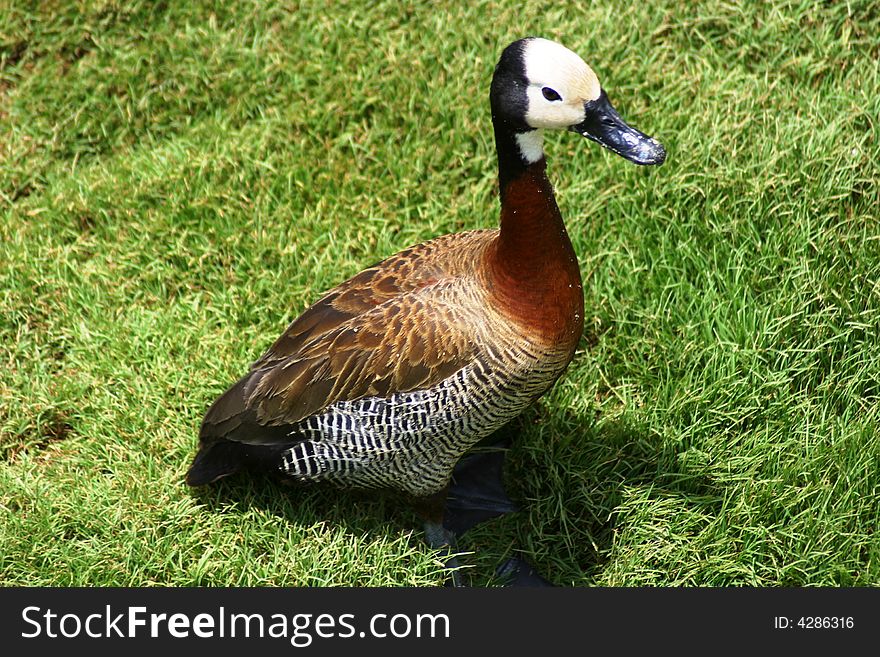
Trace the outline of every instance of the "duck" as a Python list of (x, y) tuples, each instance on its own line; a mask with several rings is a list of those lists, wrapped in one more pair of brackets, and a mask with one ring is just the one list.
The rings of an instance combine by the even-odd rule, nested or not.
[[(240, 472), (269, 473), (299, 484), (325, 483), (346, 488), (389, 491), (407, 498), (422, 518), (428, 545), (450, 552), (468, 522), (451, 527), (448, 516), (464, 517), (470, 509), (479, 520), (515, 509), (503, 492), (497, 460), (474, 466), (467, 455), (513, 420), (554, 385), (572, 361), (584, 326), (584, 297), (578, 261), (546, 171), (544, 131), (573, 131), (637, 165), (660, 165), (667, 155), (662, 144), (626, 123), (612, 105), (594, 70), (578, 55), (556, 41), (528, 36), (503, 48), (491, 79), (489, 98), (497, 157), (500, 210), (499, 226), (439, 236), (393, 254), (329, 290), (296, 318), (257, 361), (208, 408), (200, 427), (198, 449), (184, 480), (191, 487), (203, 486)], [(476, 475), (461, 483), (455, 472), (464, 464)], [(453, 554), (446, 563), (454, 574), (461, 570)]]

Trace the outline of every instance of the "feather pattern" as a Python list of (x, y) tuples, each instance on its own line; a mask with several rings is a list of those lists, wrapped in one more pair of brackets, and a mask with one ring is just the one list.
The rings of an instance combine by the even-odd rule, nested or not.
[(297, 424), (291, 431), (305, 438), (283, 453), (282, 469), (288, 476), (307, 481), (328, 481), (351, 487), (398, 489), (416, 497), (429, 495), (443, 488), (456, 462), (474, 443), (504, 425), (550, 386), (564, 369), (568, 360), (562, 355), (524, 348), (526, 342), (517, 347), (512, 346), (494, 357), (488, 352), (432, 387), (383, 397), (368, 397), (353, 401), (339, 402)]
[[(472, 257), (478, 257), (496, 232), (489, 230), (443, 236), (397, 254), (337, 286), (302, 314), (251, 368), (250, 372), (211, 407), (203, 423), (202, 435), (211, 435), (212, 426), (223, 427), (223, 435), (229, 431), (225, 425), (246, 409), (252, 410), (260, 426), (291, 425), (335, 403), (431, 387), (457, 371), (474, 358), (483, 331), (476, 316), (478, 288), (468, 283), (474, 273), (462, 271)], [(243, 436), (239, 440), (262, 442), (262, 438)], [(459, 254), (459, 258), (443, 258), (451, 250)]]

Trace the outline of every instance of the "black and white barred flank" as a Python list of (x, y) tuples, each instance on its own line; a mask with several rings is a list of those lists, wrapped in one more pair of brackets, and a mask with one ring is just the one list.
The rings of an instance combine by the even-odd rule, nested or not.
[[(304, 419), (292, 428), (291, 435), (302, 439), (283, 453), (280, 468), (285, 475), (304, 481), (326, 481), (357, 488), (393, 488), (419, 497), (433, 494), (445, 486), (458, 459), (477, 442), (508, 422), (551, 386), (567, 364), (566, 358), (555, 359), (531, 353), (519, 346), (515, 353), (471, 363), (430, 389), (394, 394), (386, 398), (370, 397), (333, 404), (322, 412)], [(511, 369), (510, 362), (528, 364), (524, 367)]]

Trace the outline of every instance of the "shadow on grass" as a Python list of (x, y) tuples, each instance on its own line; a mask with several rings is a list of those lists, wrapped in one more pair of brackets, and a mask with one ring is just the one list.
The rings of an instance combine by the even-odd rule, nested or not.
[[(524, 557), (545, 577), (557, 585), (589, 586), (600, 576), (612, 548), (619, 507), (629, 487), (650, 488), (650, 496), (673, 496), (705, 508), (721, 506), (722, 498), (717, 484), (689, 467), (652, 429), (627, 420), (597, 420), (593, 407), (584, 409), (584, 414), (567, 411), (548, 411), (537, 405), (492, 437), (512, 441), (505, 466), (505, 486), (520, 511), (486, 522), (468, 531), (459, 542), (460, 550), (474, 553), (464, 557), (473, 586), (498, 585), (494, 570), (510, 556)], [(412, 531), (416, 540), (422, 539), (422, 523), (405, 498), (386, 492), (341, 490), (327, 485), (291, 485), (269, 475), (240, 474), (192, 491), (202, 503), (216, 512), (240, 514), (255, 509), (306, 527), (325, 522), (354, 536), (378, 537)]]
[(510, 494), (521, 507), (519, 526), (514, 530), (516, 545), (544, 576), (560, 585), (589, 586), (600, 577), (611, 553), (621, 505), (630, 489), (639, 488), (652, 498), (674, 497), (689, 505), (698, 505), (703, 511), (720, 512), (723, 498), (719, 485), (679, 457), (680, 445), (675, 447), (648, 427), (626, 418), (606, 420), (594, 417), (594, 408), (586, 408), (582, 414), (569, 411), (548, 411), (543, 416), (540, 407), (520, 419), (521, 435), (509, 453), (506, 477)]

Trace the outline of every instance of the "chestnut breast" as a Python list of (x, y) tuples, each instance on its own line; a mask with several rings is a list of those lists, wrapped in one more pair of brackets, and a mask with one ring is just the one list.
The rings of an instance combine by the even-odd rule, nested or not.
[(578, 262), (554, 197), (552, 187), (544, 172), (544, 159), (526, 169), (522, 175), (509, 182), (502, 191), (501, 229), (497, 239), (486, 249), (484, 269), (485, 284), (495, 307), (511, 320), (526, 328), (534, 340), (556, 349), (574, 352), (583, 329), (583, 290)]

